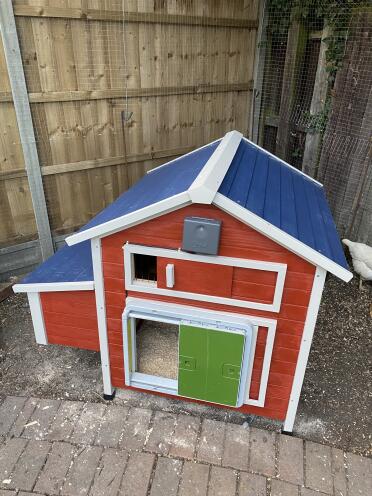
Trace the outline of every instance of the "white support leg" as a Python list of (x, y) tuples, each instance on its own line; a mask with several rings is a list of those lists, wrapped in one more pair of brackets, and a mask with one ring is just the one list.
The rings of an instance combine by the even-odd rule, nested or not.
[(28, 292), (27, 294), (33, 325), (36, 342), (39, 344), (47, 345), (48, 343), (45, 325), (43, 315), (42, 307), (40, 298), (40, 294), (37, 292)]
[(104, 285), (101, 248), (101, 241), (98, 237), (91, 240), (91, 247), (93, 267), (97, 315), (100, 349), (101, 362), (103, 381), (104, 393), (105, 397), (112, 397), (114, 393), (111, 381), (110, 364), (106, 316), (105, 304)]
[(317, 267), (312, 288), (309, 305), (305, 322), (297, 364), (296, 368), (288, 407), (283, 429), (284, 432), (292, 432), (295, 419), (305, 373), (312, 342), (316, 322), (327, 272), (323, 268)]

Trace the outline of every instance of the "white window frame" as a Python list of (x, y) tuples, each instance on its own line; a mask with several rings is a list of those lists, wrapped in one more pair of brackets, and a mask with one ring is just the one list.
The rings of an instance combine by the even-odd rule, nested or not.
[[(233, 331), (234, 327), (241, 329), (248, 325), (253, 327), (249, 358), (243, 362), (241, 375), (246, 377), (245, 385), (241, 380), (239, 392), (239, 400), (244, 404), (264, 408), (277, 322), (276, 320), (249, 315), (233, 314), (226, 312), (219, 312), (170, 303), (156, 302), (132, 297), (128, 297), (126, 301), (126, 307), (122, 315), (125, 385), (172, 395), (178, 395), (178, 381), (171, 379), (130, 371), (128, 347), (129, 339), (127, 321), (132, 318), (131, 330), (135, 330), (135, 318), (178, 324), (184, 321), (190, 321), (204, 327), (211, 326), (217, 329)], [(262, 370), (261, 372), (259, 394), (257, 399), (250, 398), (249, 396), (256, 346), (258, 327), (264, 327), (268, 329)], [(132, 338), (132, 367), (136, 369), (136, 340)]]
[[(285, 264), (221, 256), (212, 256), (192, 254), (183, 251), (132, 244), (127, 243), (123, 246), (124, 256), (125, 286), (127, 290), (158, 295), (175, 297), (241, 307), (278, 313), (280, 309), (286, 275), (287, 265)], [(224, 297), (181, 291), (172, 289), (158, 288), (156, 283), (150, 281), (136, 280), (134, 266), (134, 254), (138, 254), (182, 260), (228, 266), (246, 268), (265, 271), (276, 272), (277, 276), (276, 284), (272, 303), (264, 303), (242, 300), (234, 298)], [(175, 278), (177, 281), (177, 273), (175, 273)]]

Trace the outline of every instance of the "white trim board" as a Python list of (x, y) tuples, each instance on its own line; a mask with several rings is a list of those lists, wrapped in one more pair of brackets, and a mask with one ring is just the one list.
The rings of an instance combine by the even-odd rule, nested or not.
[[(123, 323), (123, 343), (126, 343), (126, 323), (129, 312), (131, 317), (140, 317), (163, 322), (167, 321), (174, 324), (183, 320), (191, 320), (201, 325), (210, 325), (218, 328), (221, 323), (228, 324), (237, 328), (243, 328), (247, 325), (251, 325), (253, 330), (250, 357), (249, 357), (247, 378), (246, 385), (242, 384), (244, 395), (244, 404), (260, 407), (264, 407), (271, 362), (271, 360), (276, 331), (277, 321), (269, 318), (218, 311), (213, 311), (179, 304), (159, 302), (132, 297), (126, 298), (126, 307), (123, 313), (122, 319)], [(249, 394), (258, 328), (259, 326), (268, 328), (264, 359), (260, 380), (260, 386), (258, 399), (250, 399)], [(126, 380), (130, 378), (128, 346), (124, 346), (124, 367)], [(171, 394), (176, 394), (178, 393), (169, 391), (169, 384), (165, 385), (166, 390), (161, 390), (161, 383), (154, 390)]]
[(218, 146), (194, 181), (189, 188), (188, 191), (190, 198), (193, 203), (207, 204), (211, 204), (227, 172), (234, 157), (243, 135), (235, 130), (227, 133), (221, 141)]
[(123, 229), (127, 229), (136, 225), (160, 216), (188, 205), (191, 204), (190, 198), (187, 191), (175, 195), (145, 207), (133, 212), (114, 219), (107, 222), (68, 236), (65, 241), (70, 246), (81, 242), (88, 239), (97, 238), (107, 236)]
[(326, 276), (326, 271), (319, 267), (316, 270), (308, 308), (298, 357), (287, 412), (284, 424), (284, 432), (292, 432), (303, 382), (309, 355), (313, 337), (316, 322)]
[(32, 319), (35, 337), (37, 344), (47, 345), (48, 343), (46, 330), (43, 315), (43, 311), (41, 303), (40, 296), (38, 292), (29, 292), (27, 295)]
[(354, 277), (352, 273), (318, 252), (265, 220), (219, 193), (217, 193), (214, 199), (213, 203), (224, 211), (266, 236), (300, 257), (308, 261), (314, 265), (321, 267), (346, 282), (350, 281)]
[[(219, 256), (198, 255), (176, 250), (138, 245), (128, 243), (123, 246), (124, 252), (125, 289), (134, 291), (188, 299), (223, 304), (240, 307), (273, 312), (279, 312), (280, 310), (287, 268), (286, 264)], [(277, 276), (276, 284), (272, 303), (263, 303), (233, 298), (209, 295), (198, 293), (180, 291), (173, 289), (158, 288), (156, 284), (152, 281), (147, 284), (142, 281), (136, 281), (135, 277), (133, 254), (137, 254), (148, 255), (178, 260), (245, 268), (258, 270), (276, 272)], [(177, 281), (177, 269), (175, 266), (175, 281)]]
[(77, 291), (94, 290), (94, 281), (79, 281), (77, 282), (70, 282), (40, 283), (22, 284), (22, 283), (14, 285), (12, 289), (15, 293), (19, 293), (42, 292), (52, 292), (73, 291)]
[(98, 330), (100, 347), (100, 351), (102, 374), (103, 380), (104, 394), (109, 395), (113, 395), (113, 388), (111, 382), (110, 361), (107, 328), (107, 324), (105, 304), (104, 283), (102, 261), (101, 241), (98, 237), (91, 240), (91, 248), (95, 286), (96, 309), (97, 313)]

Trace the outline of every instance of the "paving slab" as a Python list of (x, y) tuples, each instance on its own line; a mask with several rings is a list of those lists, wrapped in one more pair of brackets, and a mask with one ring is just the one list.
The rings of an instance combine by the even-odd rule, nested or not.
[(33, 398), (31, 397), (26, 400), (21, 411), (9, 432), (10, 436), (20, 437), (23, 431), (25, 426), (28, 422), (37, 405), (39, 401), (37, 398)]
[(271, 482), (271, 496), (298, 496), (298, 485), (294, 485), (287, 482), (276, 479), (272, 479)]
[(147, 494), (151, 476), (155, 460), (155, 455), (148, 453), (144, 453), (132, 452), (130, 455), (124, 474), (119, 492), (119, 496), (146, 496)]
[(303, 480), (304, 467), (303, 464), (304, 455), (303, 450), (303, 440), (301, 439), (280, 434), (278, 444), (279, 451), (278, 466), (278, 477), (282, 480), (295, 484), (302, 485), (304, 481)]
[(10, 477), (13, 470), (18, 460), (21, 455), (27, 444), (27, 440), (18, 438), (12, 438), (7, 441), (4, 445), (0, 447), (0, 487), (9, 487)]
[(304, 487), (300, 487), (300, 496), (323, 496), (327, 494), (322, 492), (317, 491)]
[(43, 468), (35, 486), (35, 491), (45, 494), (58, 495), (63, 485), (64, 480), (74, 456), (76, 449), (73, 445), (61, 442), (55, 442), (53, 445), (46, 462)]
[(119, 442), (119, 447), (130, 450), (141, 450), (145, 442), (150, 421), (152, 415), (152, 411), (147, 409), (132, 407), (129, 411), (123, 431), (122, 436)]
[(257, 474), (253, 474), (249, 473), (241, 472), (240, 475), (238, 487), (238, 492), (239, 496), (266, 496), (267, 492), (267, 481), (265, 477)]
[(260, 429), (252, 428), (251, 431), (250, 460), (250, 469), (255, 472), (268, 476), (275, 476), (275, 433), (266, 431)]
[(26, 398), (22, 397), (7, 396), (3, 402), (0, 406), (0, 438), (8, 433), (13, 424), (19, 415), (26, 401)]
[(97, 469), (102, 452), (102, 447), (93, 447), (89, 446), (87, 447), (80, 448), (67, 475), (66, 479), (61, 492), (62, 495), (71, 496), (75, 496), (79, 495), (84, 496), (88, 494), (92, 482)]
[[(1, 490), (0, 488), (0, 496), (15, 496), (16, 494), (16, 492), (15, 491)], [(21, 496), (28, 496), (32, 493), (26, 493), (22, 492), (18, 494)]]
[(209, 485), (208, 494), (210, 496), (235, 496), (236, 493), (237, 475), (236, 471), (227, 468), (212, 466), (211, 469)]
[(174, 459), (159, 457), (156, 466), (154, 477), (151, 488), (150, 496), (176, 496), (178, 491), (179, 482), (182, 469), (182, 461)]
[(331, 467), (333, 478), (333, 486), (334, 496), (346, 496), (347, 492), (346, 466), (346, 462), (345, 460), (343, 451), (336, 448), (331, 448), (332, 464), (331, 462), (332, 467)]
[(120, 438), (121, 439), (129, 409), (128, 407), (125, 407), (113, 405), (109, 405), (106, 410), (104, 415), (96, 438), (95, 443), (102, 446), (114, 448), (118, 447)]
[(176, 419), (176, 415), (171, 413), (165, 412), (156, 411), (153, 421), (152, 427), (146, 444), (145, 449), (149, 451), (161, 454), (168, 454), (169, 452), (171, 440), (174, 430)]
[(306, 440), (305, 445), (305, 455), (306, 459), (305, 468), (305, 486), (309, 488), (329, 494), (332, 494), (333, 490), (333, 481), (331, 469), (331, 447), (311, 442)]
[(12, 473), (9, 487), (15, 489), (20, 489), (26, 491), (31, 491), (39, 474), (39, 473), (45, 462), (47, 455), (50, 450), (51, 446), (49, 442), (43, 441), (30, 440), (24, 450), (17, 462)]
[(60, 401), (58, 400), (41, 399), (36, 406), (34, 411), (28, 421), (24, 426), (24, 429), (21, 436), (30, 439), (41, 440), (45, 439), (48, 433), (49, 427), (57, 412), (60, 405)]
[(348, 452), (346, 456), (347, 460), (347, 467), (349, 496), (370, 496), (372, 493), (372, 459), (359, 456)]
[(48, 440), (59, 441), (64, 441), (68, 440), (79, 417), (85, 403), (80, 402), (70, 401), (63, 401), (60, 406), (50, 426), (46, 437)]
[(197, 451), (197, 459), (211, 464), (220, 465), (222, 460), (224, 439), (225, 435), (225, 423), (208, 419), (203, 419), (202, 426), (199, 443)]
[(199, 464), (195, 462), (189, 461), (185, 461), (184, 463), (179, 490), (178, 496), (206, 496), (208, 489), (209, 466), (204, 464)]
[(226, 429), (225, 440), (222, 461), (222, 466), (231, 467), (237, 469), (244, 470), (248, 470), (249, 448), (250, 430), (241, 425), (227, 424)]
[(85, 445), (93, 444), (100, 426), (107, 405), (101, 404), (89, 403), (85, 405), (85, 406), (79, 418), (76, 423), (72, 434), (70, 438), (72, 443), (83, 444), (87, 444)]
[(118, 451), (114, 449), (106, 449), (103, 453), (99, 467), (96, 473), (90, 493), (91, 496), (116, 496), (120, 486), (123, 473), (127, 462), (128, 456), (127, 452), (123, 451)]
[(171, 441), (170, 454), (177, 457), (192, 459), (194, 457), (196, 444), (201, 422), (200, 418), (187, 415), (181, 414), (177, 417), (175, 430)]

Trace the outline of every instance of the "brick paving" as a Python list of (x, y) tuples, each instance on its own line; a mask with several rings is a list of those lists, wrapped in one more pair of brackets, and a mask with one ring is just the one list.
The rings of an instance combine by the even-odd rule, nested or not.
[(316, 443), (263, 430), (185, 415), (110, 404), (98, 404), (15, 397), (7, 397), (0, 405), (0, 496), (176, 496), (372, 496), (372, 460)]

